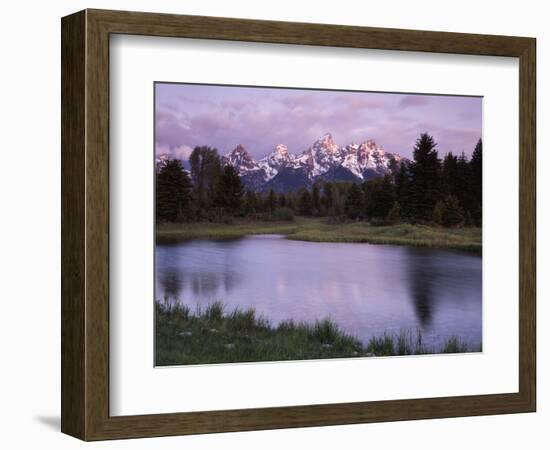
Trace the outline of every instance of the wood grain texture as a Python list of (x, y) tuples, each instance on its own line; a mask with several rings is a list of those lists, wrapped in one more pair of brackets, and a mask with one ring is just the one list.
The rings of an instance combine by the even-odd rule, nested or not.
[(520, 56), (530, 38), (471, 34), (349, 26), (308, 23), (297, 23), (261, 20), (252, 20), (197, 16), (187, 16), (166, 14), (96, 10), (88, 10), (88, 16), (93, 20), (97, 19), (113, 33), (226, 40), (289, 44), (393, 50), (468, 54), (473, 55)]
[[(62, 19), (62, 243), (62, 431), (85, 440), (109, 439), (359, 423), (535, 411), (536, 402), (535, 289), (535, 126), (535, 39), (528, 38), (294, 23), (113, 11), (87, 10)], [(520, 262), (520, 315), (519, 392), (505, 394), (253, 409), (113, 417), (109, 416), (109, 37), (111, 33), (342, 47), (518, 57), (520, 62)]]
[(62, 198), (61, 211), (62, 249), (61, 268), (62, 312), (61, 347), (62, 358), (61, 377), (62, 388), (61, 423), (61, 431), (80, 437), (84, 435), (85, 427), (82, 411), (86, 409), (85, 398), (85, 323), (84, 305), (85, 299), (85, 252), (84, 248), (85, 218), (84, 200), (85, 196), (85, 80), (85, 12), (80, 12), (63, 19), (61, 56), (62, 60), (62, 121), (61, 138), (62, 148), (61, 171), (61, 186)]
[(536, 42), (533, 38), (526, 47), (520, 58), (520, 101), (519, 110), (520, 126), (519, 135), (520, 139), (519, 146), (520, 171), (519, 178), (519, 300), (519, 344), (520, 392), (531, 405), (532, 409), (536, 410)]

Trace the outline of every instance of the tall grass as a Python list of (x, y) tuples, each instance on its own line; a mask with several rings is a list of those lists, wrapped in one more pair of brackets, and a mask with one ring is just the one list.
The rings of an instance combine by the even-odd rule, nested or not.
[(442, 352), (443, 353), (463, 353), (468, 351), (468, 349), (467, 345), (460, 341), (457, 337), (454, 336), (447, 340), (447, 341), (443, 347)]
[(166, 300), (162, 302), (156, 302), (156, 365), (172, 365), (291, 360), (316, 359), (351, 357), (405, 355), (446, 352), (457, 353), (470, 351), (467, 346), (455, 337), (451, 337), (440, 350), (426, 348), (423, 344), (420, 330), (415, 335), (408, 331), (402, 331), (398, 334), (385, 333), (379, 337), (372, 337), (365, 347), (356, 337), (342, 331), (331, 319), (320, 320), (312, 324), (302, 322), (284, 321), (277, 326), (273, 326), (264, 318), (258, 315), (253, 308), (243, 310), (238, 308), (228, 312), (222, 303), (217, 302), (193, 311), (187, 306), (171, 301)]
[(452, 229), (418, 224), (413, 225), (406, 223), (394, 225), (376, 226), (363, 222), (328, 223), (328, 221), (303, 224), (297, 231), (288, 235), (288, 239), (318, 242), (355, 242), (375, 244), (384, 244), (456, 249), (479, 253), (481, 252), (481, 228), (473, 228)]
[(445, 353), (459, 353), (476, 352), (481, 351), (481, 347), (477, 348), (471, 348), (465, 343), (461, 341), (459, 337), (455, 336), (451, 336), (445, 340), (441, 347), (430, 347), (425, 344), (421, 332), (418, 328), (414, 334), (411, 330), (401, 330), (396, 334), (385, 333), (380, 337), (372, 336), (367, 345), (367, 352), (373, 356), (392, 356), (415, 355)]
[(158, 226), (156, 236), (158, 242), (166, 242), (197, 239), (211, 239), (215, 240), (234, 239), (253, 234), (285, 234), (288, 239), (315, 242), (348, 242), (401, 245), (440, 248), (449, 248), (481, 253), (481, 228), (446, 228), (417, 224), (404, 223), (395, 225), (377, 226), (371, 225), (367, 222), (336, 221), (325, 218), (312, 218), (298, 217), (292, 222), (285, 221), (275, 222), (253, 221), (236, 221), (230, 225), (215, 223), (195, 223), (169, 224)]
[(166, 243), (191, 240), (195, 239), (226, 240), (238, 239), (250, 234), (289, 234), (295, 232), (298, 228), (294, 222), (286, 221), (276, 222), (254, 221), (247, 221), (243, 220), (228, 224), (207, 222), (183, 223), (162, 224), (157, 226), (156, 233), (156, 241), (162, 243)]

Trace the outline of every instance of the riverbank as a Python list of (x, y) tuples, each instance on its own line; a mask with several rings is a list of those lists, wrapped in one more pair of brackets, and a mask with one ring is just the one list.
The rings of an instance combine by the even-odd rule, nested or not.
[(482, 237), (481, 228), (470, 227), (460, 228), (446, 228), (424, 225), (414, 225), (406, 223), (382, 226), (373, 226), (366, 222), (353, 222), (331, 223), (325, 218), (315, 218), (297, 217), (294, 221), (284, 222), (251, 221), (237, 220), (230, 224), (214, 223), (189, 223), (165, 224), (157, 226), (156, 233), (157, 242), (170, 242), (197, 239), (236, 239), (247, 235), (260, 234), (284, 234), (289, 239), (316, 242), (347, 242), (400, 245), (463, 250), (481, 254), (482, 244)]
[(200, 311), (192, 312), (188, 307), (168, 302), (156, 302), (155, 330), (156, 366), (269, 361), (300, 360), (353, 357), (388, 356), (439, 353), (464, 353), (481, 349), (470, 349), (456, 337), (450, 337), (440, 349), (428, 349), (423, 343), (421, 334), (403, 331), (397, 335), (388, 334), (371, 338), (367, 345), (363, 345), (357, 338), (344, 332), (335, 324), (327, 319), (310, 324), (287, 321), (274, 327), (265, 319), (257, 315), (254, 309), (226, 311), (221, 303), (214, 303)]

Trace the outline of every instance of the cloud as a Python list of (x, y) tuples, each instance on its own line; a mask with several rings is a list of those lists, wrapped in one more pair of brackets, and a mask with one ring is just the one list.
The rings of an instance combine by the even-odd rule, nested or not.
[(187, 160), (189, 157), (193, 149), (190, 147), (186, 145), (180, 145), (182, 146), (176, 147), (171, 149), (171, 153), (173, 157), (178, 159)]
[(224, 108), (228, 109), (241, 110), (244, 108), (251, 106), (251, 102), (245, 99), (234, 99), (232, 100), (228, 100), (220, 102), (220, 105)]
[(184, 160), (188, 159), (193, 149), (186, 145), (182, 145), (175, 147), (171, 147), (165, 144), (161, 144), (158, 142), (156, 142), (155, 149), (155, 153), (158, 155), (163, 154), (167, 154), (172, 158)]
[(427, 95), (406, 95), (399, 101), (399, 106), (404, 108), (411, 107), (415, 107), (428, 105), (431, 102)]
[(189, 96), (183, 95), (178, 95), (177, 97), (178, 101), (184, 104), (189, 103), (193, 103), (201, 105), (211, 106), (215, 105), (215, 102), (208, 100), (196, 97)]
[(243, 144), (254, 158), (262, 158), (279, 143), (286, 144), (295, 155), (305, 150), (324, 133), (331, 132), (337, 144), (358, 143), (373, 138), (388, 151), (410, 157), (416, 138), (424, 131), (431, 133), (440, 144), (440, 151), (465, 151), (470, 153), (481, 133), (481, 101), (472, 98), (462, 97), (321, 91), (185, 85), (171, 85), (157, 95), (156, 131), (157, 153), (162, 149), (186, 156), (194, 146), (205, 145), (217, 148), (221, 154), (229, 153), (237, 144)]
[(363, 97), (357, 94), (350, 94), (346, 95), (342, 95), (335, 97), (335, 101), (339, 102), (342, 107), (346, 107), (351, 108), (355, 110), (368, 109), (383, 109), (388, 107), (387, 103), (385, 103), (379, 99), (371, 97)]

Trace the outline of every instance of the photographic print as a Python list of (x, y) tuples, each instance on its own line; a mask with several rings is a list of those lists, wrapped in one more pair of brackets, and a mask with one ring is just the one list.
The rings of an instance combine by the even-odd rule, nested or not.
[(157, 82), (155, 88), (155, 365), (160, 366), (394, 356), (482, 352), (482, 97), (468, 96), (218, 85)]

